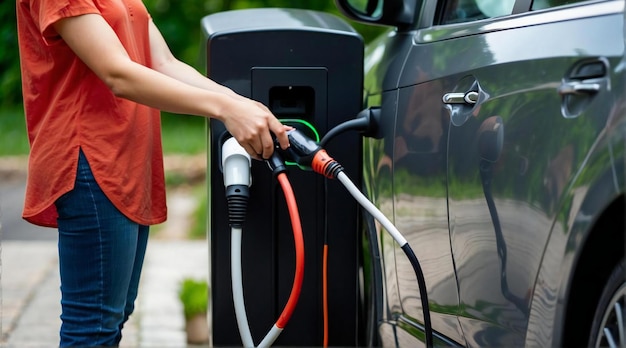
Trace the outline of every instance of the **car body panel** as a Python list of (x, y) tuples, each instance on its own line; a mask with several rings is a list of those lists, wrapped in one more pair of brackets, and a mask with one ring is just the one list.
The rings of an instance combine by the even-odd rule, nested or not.
[[(366, 47), (364, 66), (366, 77), (364, 81), (364, 87), (366, 98), (373, 95), (379, 95), (383, 91), (388, 91), (397, 89), (403, 67), (408, 53), (413, 45), (414, 35), (411, 33), (401, 33), (391, 30), (381, 35)], [(368, 105), (381, 105), (379, 104), (370, 104), (368, 101)], [(386, 114), (385, 117), (390, 117)]]
[[(462, 339), (457, 320), (450, 320), (450, 316), (457, 316), (459, 300), (453, 260), (451, 252), (448, 222), (446, 162), (449, 123), (447, 114), (439, 107), (440, 101), (441, 86), (435, 82), (422, 84), (412, 87), (399, 89), (398, 115), (395, 130), (393, 149), (394, 216), (396, 226), (403, 234), (413, 249), (423, 268), (427, 288), (432, 324), (440, 334), (457, 342)], [(421, 298), (417, 282), (410, 263), (404, 255), (397, 257), (398, 280), (402, 304), (402, 312), (408, 322), (423, 321)]]
[[(406, 33), (391, 32), (368, 48), (365, 85), (370, 106), (379, 98), (385, 139), (365, 142), (365, 185), (393, 193), (377, 200), (410, 243), (424, 269), (435, 336), (451, 344), (474, 346), (547, 346), (561, 344), (559, 334), (565, 315), (563, 305), (580, 250), (594, 218), (624, 191), (624, 1), (591, 1), (553, 9), (468, 23), (430, 27)], [(391, 331), (406, 344), (421, 344), (423, 318), (419, 292), (409, 264), (398, 247), (391, 248), (391, 239), (380, 232), (389, 303), (383, 320), (386, 334), (380, 336), (384, 344), (398, 344), (386, 339)], [(572, 96), (559, 94), (587, 67), (605, 66), (606, 72), (590, 81), (599, 86), (597, 92)], [(446, 104), (441, 101), (446, 93), (462, 93), (477, 91), (477, 104)], [(483, 138), (491, 136), (497, 127), (500, 144), (484, 146)], [(410, 47), (406, 41), (410, 33), (413, 38)]]
[[(527, 37), (542, 38), (541, 50), (527, 50), (537, 54), (515, 62), (512, 55), (501, 63), (499, 59), (481, 68), (469, 70), (491, 97), (475, 107), (471, 117), (463, 118), (450, 130), (449, 177), (450, 224), (452, 243), (459, 281), (461, 305), (464, 309), (461, 321), (469, 346), (502, 345), (520, 346), (524, 344), (532, 292), (545, 247), (560, 207), (566, 203), (564, 195), (578, 168), (584, 165), (585, 159), (605, 124), (610, 105), (610, 78), (605, 79), (603, 86), (583, 112), (575, 117), (567, 117), (561, 112), (562, 100), (556, 90), (568, 72), (564, 70), (582, 60), (609, 56), (613, 65), (623, 50), (617, 37), (613, 42), (607, 39), (621, 24), (621, 16), (615, 15), (571, 22), (556, 23), (492, 33), (499, 36), (506, 35), (512, 43)], [(500, 158), (494, 163), (481, 159), (479, 145), (481, 123), (493, 116), (501, 116), (504, 129), (504, 144)], [(576, 47), (588, 47), (586, 52), (576, 52)], [(558, 233), (565, 232), (561, 224), (557, 224)], [(590, 28), (601, 28), (592, 36)], [(497, 48), (499, 44), (489, 44), (488, 48)], [(607, 45), (593, 45), (592, 42), (602, 42)], [(496, 207), (488, 207), (490, 198)], [(488, 42), (491, 34), (482, 35)], [(546, 32), (560, 34), (552, 36)]]

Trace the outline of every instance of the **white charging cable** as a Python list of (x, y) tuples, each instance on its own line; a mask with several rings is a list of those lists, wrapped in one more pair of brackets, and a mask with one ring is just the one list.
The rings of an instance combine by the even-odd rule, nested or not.
[(378, 221), (379, 221), (392, 237), (401, 247), (408, 243), (404, 237), (390, 220), (369, 200), (362, 193), (354, 184), (348, 176), (342, 171), (337, 174), (337, 178), (344, 186), (357, 202), (363, 207)]
[[(234, 138), (230, 138), (223, 144), (222, 153), (222, 163), (231, 230), (231, 274), (233, 301), (237, 323), (242, 343), (245, 348), (255, 347), (249, 326), (246, 312), (243, 289), (242, 264), (242, 229), (245, 218), (251, 182), (251, 176), (250, 172), (251, 158)], [(302, 233), (302, 228), (296, 201), (290, 184), (284, 171), (284, 161), (275, 155), (269, 163), (284, 191), (294, 234), (294, 241), (296, 249), (296, 270), (294, 276), (294, 281), (288, 301), (278, 319), (258, 346), (262, 348), (271, 346), (283, 330), (294, 310), (300, 294), (303, 279), (304, 259), (304, 243)]]
[(231, 227), (231, 276), (233, 300), (237, 323), (243, 346), (247, 348), (254, 347), (253, 341), (248, 322), (245, 306), (243, 289), (241, 243), (242, 245), (242, 226), (245, 219), (245, 215), (247, 207), (247, 202), (249, 194), (248, 190), (251, 183), (251, 159), (249, 155), (235, 139), (231, 137), (223, 143), (222, 152), (222, 165), (224, 181), (229, 208), (229, 220)]

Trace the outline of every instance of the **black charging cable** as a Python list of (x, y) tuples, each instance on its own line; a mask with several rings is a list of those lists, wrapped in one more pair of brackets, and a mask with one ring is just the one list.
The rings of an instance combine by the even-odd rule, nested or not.
[(324, 148), (327, 146), (328, 142), (340, 134), (350, 131), (358, 131), (364, 136), (379, 139), (383, 137), (379, 127), (381, 114), (379, 107), (370, 107), (372, 108), (365, 109), (360, 112), (355, 119), (352, 119), (339, 124), (328, 131), (319, 142), (319, 147)]

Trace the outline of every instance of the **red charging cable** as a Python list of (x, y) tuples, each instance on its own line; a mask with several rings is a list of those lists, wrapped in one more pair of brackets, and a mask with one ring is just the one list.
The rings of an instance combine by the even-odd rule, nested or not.
[(301, 222), (295, 197), (290, 183), (285, 173), (279, 173), (277, 179), (280, 184), (284, 194), (291, 219), (292, 226), (295, 245), (296, 259), (294, 280), (290, 296), (284, 309), (276, 323), (277, 328), (283, 329), (289, 320), (295, 308), (301, 291), (304, 269), (304, 245)]
[(281, 172), (276, 176), (280, 184), (284, 194), (291, 220), (295, 246), (296, 259), (294, 280), (289, 298), (281, 314), (276, 322), (259, 345), (257, 347), (269, 347), (277, 339), (289, 320), (297, 304), (301, 290), (304, 270), (304, 244), (301, 223), (294, 193), (285, 173)]

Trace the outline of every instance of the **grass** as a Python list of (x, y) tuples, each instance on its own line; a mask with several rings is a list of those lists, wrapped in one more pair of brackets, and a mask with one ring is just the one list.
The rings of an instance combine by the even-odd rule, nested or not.
[(162, 128), (163, 150), (165, 155), (176, 154), (197, 154), (206, 152), (206, 119), (201, 117), (182, 115), (177, 115), (164, 113), (162, 116)]
[(207, 194), (206, 185), (199, 185), (193, 189), (193, 194), (196, 199), (198, 204), (192, 216), (194, 222), (189, 233), (189, 239), (203, 239), (207, 238), (207, 233), (208, 225), (207, 227), (208, 211), (208, 199)]
[(28, 154), (29, 149), (29, 145), (26, 130), (24, 115), (22, 108), (4, 108), (0, 110), (0, 156), (15, 156)]
[[(204, 118), (200, 117), (182, 115), (166, 114), (162, 114), (162, 127), (163, 149), (165, 155), (178, 154), (198, 154), (206, 151), (206, 122)], [(14, 156), (27, 155), (29, 150), (24, 114), (21, 107), (6, 108), (0, 109), (0, 156)]]

